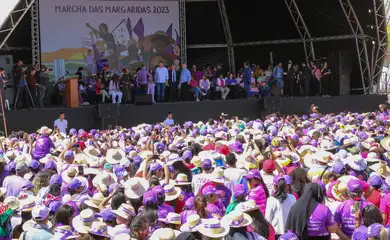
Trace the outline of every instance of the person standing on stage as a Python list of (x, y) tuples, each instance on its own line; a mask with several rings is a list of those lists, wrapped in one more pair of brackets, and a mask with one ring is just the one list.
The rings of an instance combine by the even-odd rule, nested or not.
[(129, 68), (127, 67), (123, 69), (122, 79), (123, 88), (122, 86), (123, 97), (123, 101), (126, 103), (130, 103), (132, 98), (132, 85), (131, 78), (129, 70)]
[(313, 85), (314, 89), (313, 91), (316, 96), (319, 96), (321, 93), (321, 84), (322, 74), (320, 69), (313, 61), (311, 64), (312, 69), (313, 81)]
[(250, 86), (252, 71), (250, 67), (249, 66), (249, 62), (245, 61), (247, 62), (244, 62), (244, 68), (243, 75), (242, 79), (244, 84), (244, 88), (246, 93), (246, 98), (251, 98)]
[(330, 95), (330, 83), (332, 78), (331, 71), (328, 67), (328, 64), (329, 63), (325, 62), (323, 67), (321, 71), (322, 75), (322, 77), (321, 94), (326, 97), (329, 97)]
[(281, 92), (283, 89), (284, 85), (283, 78), (284, 72), (282, 63), (277, 63), (279, 64), (275, 66), (273, 70), (273, 77), (276, 82), (277, 87)]
[(7, 81), (5, 75), (6, 77), (5, 73), (5, 69), (1, 67), (0, 68), (0, 90), (3, 103), (4, 104), (5, 97), (5, 93), (4, 89), (5, 91)]
[(150, 74), (147, 69), (146, 71), (146, 66), (144, 65), (142, 65), (140, 70), (137, 75), (137, 86), (139, 86), (139, 91), (141, 95), (145, 95), (147, 93), (148, 85), (148, 80), (150, 76)]
[(177, 97), (178, 80), (178, 72), (175, 65), (172, 65), (171, 70), (169, 70), (169, 78), (168, 82), (169, 94), (169, 100), (173, 102), (174, 101), (176, 101)]
[(68, 123), (66, 119), (65, 118), (65, 113), (61, 112), (58, 119), (56, 120), (55, 120), (54, 124), (54, 128), (58, 128), (59, 132), (66, 134), (67, 126), (68, 128)]
[(190, 88), (190, 87), (188, 84), (190, 81), (192, 77), (190, 72), (187, 67), (187, 64), (183, 63), (182, 66), (180, 78), (180, 83), (179, 88), (181, 88), (181, 96), (183, 100), (188, 100), (188, 96)]
[(304, 96), (307, 97), (309, 96), (310, 84), (310, 80), (312, 75), (311, 70), (307, 65), (307, 64), (303, 62), (302, 65), (302, 71), (300, 75), (300, 79), (301, 83), (303, 86), (304, 92)]
[(159, 65), (156, 69), (155, 74), (155, 78), (157, 86), (157, 102), (164, 102), (165, 90), (166, 83), (169, 77), (168, 73), (168, 69), (165, 67), (164, 66), (162, 60), (161, 62), (160, 60)]

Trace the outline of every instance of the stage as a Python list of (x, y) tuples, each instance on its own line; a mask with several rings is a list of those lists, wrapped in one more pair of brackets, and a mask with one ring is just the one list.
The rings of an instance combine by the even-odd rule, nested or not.
[(308, 112), (309, 104), (313, 103), (320, 107), (321, 112), (326, 113), (346, 111), (361, 112), (374, 111), (380, 103), (384, 103), (388, 98), (384, 95), (362, 95), (358, 96), (323, 97), (293, 98), (268, 97), (264, 99), (256, 100), (236, 99), (238, 100), (224, 100), (201, 102), (185, 102), (165, 103), (150, 105), (120, 105), (106, 104), (91, 106), (86, 106), (75, 108), (50, 108), (31, 110), (10, 111), (6, 112), (8, 132), (19, 130), (33, 132), (42, 126), (47, 126), (52, 127), (54, 122), (58, 117), (60, 112), (64, 112), (68, 121), (68, 130), (72, 128), (89, 130), (93, 128), (100, 129), (106, 128), (110, 125), (115, 126), (129, 127), (142, 123), (154, 123), (163, 121), (166, 117), (168, 112), (172, 112), (176, 121), (180, 123), (187, 121), (206, 121), (210, 118), (217, 118), (222, 112), (234, 116), (241, 118), (247, 117), (251, 119), (260, 118), (266, 114), (274, 112), (304, 114)]

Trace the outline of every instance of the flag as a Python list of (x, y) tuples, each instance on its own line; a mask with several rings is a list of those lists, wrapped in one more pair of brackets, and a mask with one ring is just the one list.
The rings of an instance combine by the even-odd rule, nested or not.
[(129, 36), (130, 40), (133, 39), (132, 32), (133, 32), (130, 18), (128, 18), (127, 21), (126, 26), (129, 33)]
[(176, 38), (176, 45), (180, 45), (179, 46), (181, 45), (181, 40), (180, 36), (175, 28)]
[(144, 37), (144, 26), (142, 18), (141, 17), (133, 29), (133, 32), (137, 35), (138, 39), (138, 40)]
[(172, 38), (172, 23), (171, 23), (166, 32), (169, 37)]

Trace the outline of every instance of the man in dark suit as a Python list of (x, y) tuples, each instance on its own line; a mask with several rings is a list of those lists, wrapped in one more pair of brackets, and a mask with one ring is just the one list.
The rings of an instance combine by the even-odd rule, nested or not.
[(168, 94), (169, 98), (168, 98), (170, 102), (176, 101), (178, 92), (178, 84), (180, 80), (180, 75), (179, 75), (175, 65), (174, 64), (168, 72), (169, 78), (167, 83), (168, 85)]

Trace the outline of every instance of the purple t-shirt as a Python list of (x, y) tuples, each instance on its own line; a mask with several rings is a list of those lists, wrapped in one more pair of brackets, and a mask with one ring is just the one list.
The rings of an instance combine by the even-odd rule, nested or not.
[(308, 236), (325, 236), (329, 235), (328, 229), (326, 228), (335, 224), (333, 215), (328, 207), (322, 204), (318, 204), (308, 221), (307, 227), (308, 229)]
[[(340, 225), (343, 232), (348, 236), (352, 236), (355, 226), (356, 223), (354, 215), (352, 212), (354, 201), (352, 200), (347, 200), (340, 204), (336, 210), (334, 217), (335, 221), (336, 222)], [(372, 204), (366, 201), (362, 200), (360, 204), (360, 212), (362, 212), (364, 208), (368, 205), (372, 205)]]
[(207, 203), (206, 209), (209, 214), (213, 215), (215, 214), (221, 217), (224, 216), (224, 211), (223, 211), (215, 205), (210, 203)]
[(182, 224), (185, 224), (187, 220), (187, 217), (191, 215), (197, 214), (198, 213), (194, 210), (187, 210), (183, 211), (181, 214), (180, 212), (181, 220)]
[(353, 240), (366, 239), (367, 239), (366, 236), (368, 228), (366, 226), (362, 225), (361, 226), (355, 229), (354, 231), (351, 239)]
[[(390, 193), (388, 193), (381, 197), (380, 202), (380, 209), (383, 214), (388, 214), (386, 215), (390, 216)], [(388, 217), (385, 225), (389, 226), (390, 224), (390, 217)]]
[(50, 153), (50, 149), (55, 146), (54, 145), (51, 139), (47, 136), (42, 136), (38, 138), (38, 139), (32, 153), (34, 159), (38, 160), (44, 157), (49, 153)]
[(25, 185), (26, 181), (22, 177), (15, 175), (11, 175), (13, 176), (8, 176), (4, 179), (3, 183), (3, 187), (7, 189), (6, 196), (10, 196), (17, 197), (21, 191), (22, 187)]
[(232, 195), (231, 190), (224, 185), (220, 184), (222, 185), (217, 185), (216, 188), (218, 190), (223, 191), (223, 192), (220, 197), (219, 199), (223, 204), (226, 208), (230, 203), (230, 200)]
[(173, 207), (169, 205), (164, 203), (163, 205), (162, 203), (162, 205), (158, 207), (158, 217), (161, 218), (166, 218), (169, 212), (175, 212), (175, 211)]

